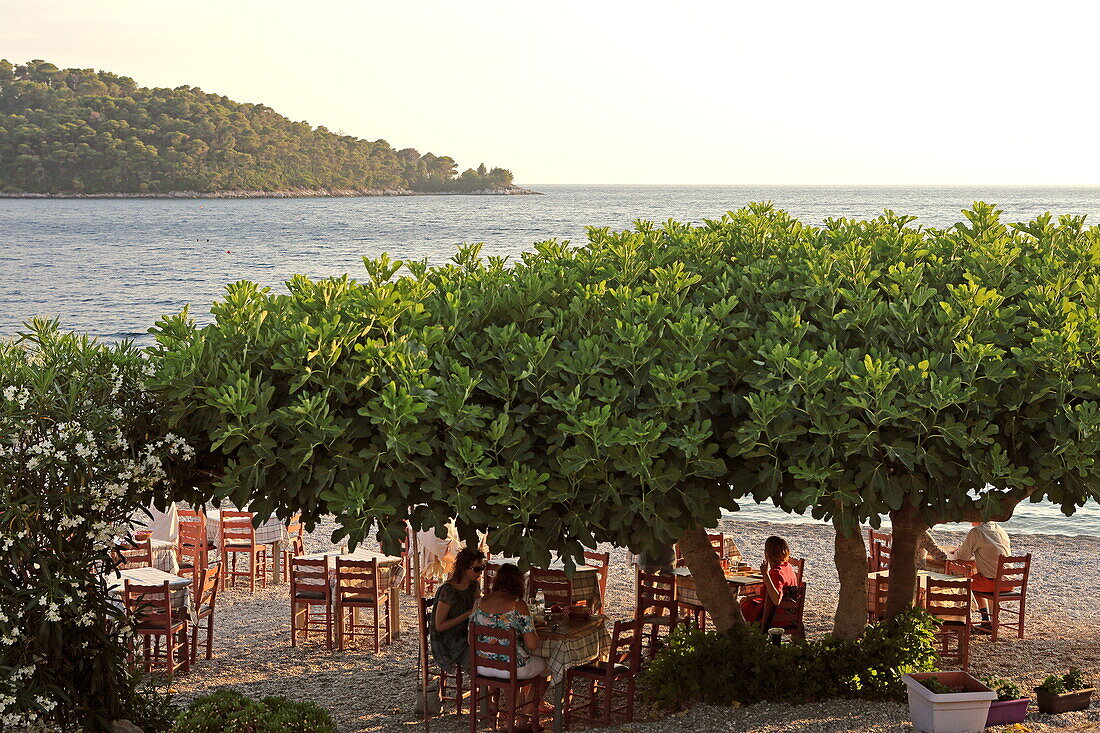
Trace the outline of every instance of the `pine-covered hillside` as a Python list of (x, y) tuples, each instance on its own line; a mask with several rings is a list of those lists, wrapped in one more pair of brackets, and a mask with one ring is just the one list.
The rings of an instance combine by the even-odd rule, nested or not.
[(186, 85), (172, 89), (139, 87), (131, 78), (89, 69), (61, 69), (41, 59), (18, 65), (0, 59), (0, 193), (83, 194), (310, 190), (405, 191), (422, 192), (498, 190), (512, 187), (512, 172), (499, 168), (468, 169), (459, 176), (454, 159), (410, 149), (395, 150), (384, 140), (367, 141), (291, 120), (260, 104), (242, 103)]

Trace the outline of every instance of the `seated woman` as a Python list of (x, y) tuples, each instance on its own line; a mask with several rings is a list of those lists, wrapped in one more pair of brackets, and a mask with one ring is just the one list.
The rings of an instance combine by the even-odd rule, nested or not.
[(468, 621), (480, 593), (480, 578), (485, 568), (485, 554), (479, 550), (466, 548), (458, 552), (453, 570), (448, 580), (439, 586), (436, 593), (432, 622), (429, 627), (431, 648), (434, 659), (443, 671), (450, 673), (459, 665), (468, 668)]
[[(783, 596), (783, 588), (796, 585), (797, 579), (795, 569), (788, 561), (790, 554), (786, 541), (778, 536), (769, 536), (765, 542), (764, 549), (764, 561), (759, 569), (764, 579), (764, 592), (773, 605), (778, 605)], [(741, 603), (741, 610), (747, 623), (760, 623), (764, 607), (764, 595), (744, 599)]]
[[(539, 679), (528, 687), (518, 703), (518, 711), (525, 711), (522, 716), (525, 720), (516, 722), (523, 728), (539, 730), (537, 707), (547, 688), (547, 659), (535, 654), (539, 646), (539, 637), (535, 631), (533, 618), (527, 604), (521, 599), (524, 595), (524, 575), (516, 565), (506, 564), (498, 569), (490, 592), (480, 599), (470, 619), (471, 623), (499, 629), (511, 629), (515, 631), (517, 640), (516, 658), (518, 679)], [(507, 674), (499, 669), (477, 666), (477, 673), (484, 676), (505, 678)], [(505, 656), (485, 653), (486, 657), (505, 662)]]

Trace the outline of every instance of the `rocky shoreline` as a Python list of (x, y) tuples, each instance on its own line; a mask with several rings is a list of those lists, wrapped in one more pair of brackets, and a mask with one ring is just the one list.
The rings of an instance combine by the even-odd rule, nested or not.
[(506, 188), (465, 192), (459, 191), (420, 192), (403, 189), (290, 189), (274, 191), (242, 190), (205, 192), (191, 191), (180, 191), (161, 193), (103, 193), (91, 194), (69, 193), (0, 193), (0, 198), (9, 199), (237, 199), (260, 198), (315, 198), (348, 197), (485, 195), (492, 196), (519, 195), (544, 195), (538, 192), (516, 186)]

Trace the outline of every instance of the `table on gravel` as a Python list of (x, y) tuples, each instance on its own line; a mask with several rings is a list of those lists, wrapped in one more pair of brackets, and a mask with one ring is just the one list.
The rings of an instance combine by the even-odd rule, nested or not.
[(565, 616), (551, 616), (547, 624), (536, 625), (539, 641), (538, 654), (547, 658), (547, 666), (550, 677), (548, 696), (555, 709), (553, 726), (555, 733), (561, 733), (563, 721), (563, 704), (566, 674), (570, 668), (601, 660), (609, 653), (611, 642), (611, 637), (606, 627), (606, 618), (602, 615), (596, 615), (584, 620), (572, 620)]
[[(377, 560), (380, 572), (389, 573), (390, 585), (389, 621), (392, 635), (394, 640), (400, 639), (400, 622), (399, 591), (403, 575), (402, 558), (360, 548), (350, 552), (343, 548), (336, 548), (328, 551), (301, 556), (298, 558), (313, 560), (326, 559), (331, 573), (329, 583), (335, 585), (335, 566), (337, 557), (347, 560), (362, 561)], [(341, 635), (342, 624), (337, 624), (337, 637)]]
[[(282, 551), (290, 546), (290, 536), (287, 526), (278, 518), (273, 516), (255, 528), (255, 545), (272, 545), (272, 582), (278, 585), (281, 581), (281, 575)], [(207, 534), (209, 541), (220, 549), (221, 525), (221, 512), (218, 508), (206, 511)]]
[[(703, 606), (697, 595), (694, 581), (688, 568), (682, 567), (674, 569), (673, 573), (676, 579), (676, 600), (687, 605)], [(746, 595), (763, 584), (763, 576), (757, 571), (738, 573), (729, 573), (725, 576), (735, 596)]]
[(116, 571), (103, 575), (109, 594), (117, 597), (116, 605), (121, 606), (123, 601), (121, 597), (127, 580), (133, 585), (162, 586), (166, 580), (169, 584), (173, 607), (185, 609), (193, 623), (195, 619), (196, 610), (193, 597), (191, 592), (192, 580), (152, 567), (143, 567)]
[[(584, 602), (595, 612), (603, 612), (599, 583), (599, 569), (591, 566), (576, 566), (574, 575), (569, 579), (572, 587), (571, 595), (575, 602)], [(497, 564), (519, 564), (519, 559), (507, 557), (491, 557), (490, 562)], [(565, 564), (558, 559), (541, 569), (554, 570), (565, 570)]]
[[(922, 604), (924, 580), (931, 579), (939, 581), (960, 582), (967, 580), (967, 578), (933, 571), (923, 570), (918, 570), (914, 599), (918, 605)], [(877, 578), (889, 579), (889, 570), (885, 569), (868, 573), (868, 579), (873, 580)], [(873, 586), (869, 583), (868, 590), (868, 597), (871, 598), (874, 592)]]

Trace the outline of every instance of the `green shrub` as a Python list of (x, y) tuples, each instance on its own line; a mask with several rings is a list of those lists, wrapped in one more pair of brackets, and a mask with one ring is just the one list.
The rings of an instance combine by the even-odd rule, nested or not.
[(1036, 689), (1045, 691), (1052, 694), (1060, 694), (1088, 688), (1090, 684), (1079, 668), (1070, 668), (1066, 674), (1060, 676), (1054, 675), (1049, 675), (1045, 678)]
[(293, 701), (283, 697), (267, 697), (257, 700), (248, 697), (237, 691), (223, 689), (194, 700), (176, 720), (172, 733), (221, 733), (226, 730), (239, 730), (251, 733), (281, 733), (292, 730), (298, 733), (336, 733), (337, 729), (328, 712), (314, 703)]
[(998, 694), (998, 701), (1016, 700), (1024, 697), (1019, 686), (1011, 681), (993, 677), (983, 677), (979, 680)]
[(796, 640), (778, 647), (772, 644), (754, 627), (742, 626), (725, 635), (715, 632), (706, 632), (689, 625), (678, 626), (645, 673), (646, 688), (657, 706), (667, 709), (680, 709), (692, 701), (720, 705), (766, 701), (802, 701), (838, 697), (854, 697), (870, 699), (900, 699), (904, 689), (901, 674), (932, 669), (936, 657), (931, 643), (936, 621), (917, 609), (895, 619), (869, 628), (862, 637), (851, 642), (829, 638), (809, 641)]

